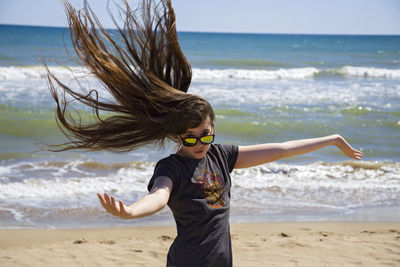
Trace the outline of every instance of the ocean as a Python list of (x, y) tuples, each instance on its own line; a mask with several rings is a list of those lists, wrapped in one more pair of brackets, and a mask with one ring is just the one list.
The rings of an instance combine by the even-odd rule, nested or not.
[[(203, 96), (212, 104), (216, 113), (216, 143), (246, 145), (316, 137), (339, 133), (354, 147), (363, 151), (363, 159), (357, 162), (345, 157), (336, 147), (327, 147), (318, 151), (248, 169), (234, 170), (232, 174), (231, 222), (273, 221), (400, 221), (400, 36), (329, 35), (256, 34), (179, 32), (180, 45), (193, 68), (193, 78), (189, 92)], [(174, 225), (172, 214), (168, 208), (148, 218), (126, 221), (107, 214), (100, 205), (96, 193), (107, 192), (130, 204), (144, 195), (155, 164), (159, 159), (174, 152), (174, 144), (169, 144), (161, 151), (151, 146), (127, 153), (71, 151), (58, 153), (39, 151), (46, 144), (53, 144), (65, 141), (55, 122), (55, 104), (49, 93), (44, 70), (38, 58), (52, 59), (48, 64), (57, 77), (74, 87), (73, 75), (84, 78), (84, 85), (99, 90), (100, 95), (108, 97), (101, 84), (82, 67), (76, 65), (66, 52), (65, 47), (74, 55), (66, 28), (0, 25), (0, 228), (69, 228), (136, 225)], [(85, 115), (88, 111), (85, 107), (76, 106)]]

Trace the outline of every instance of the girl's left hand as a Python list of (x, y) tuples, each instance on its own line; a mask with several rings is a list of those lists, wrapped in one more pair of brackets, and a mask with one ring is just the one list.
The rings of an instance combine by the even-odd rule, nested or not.
[(362, 152), (355, 149), (351, 147), (351, 146), (342, 136), (338, 135), (337, 134), (336, 141), (336, 145), (344, 154), (353, 159), (360, 160), (362, 156)]

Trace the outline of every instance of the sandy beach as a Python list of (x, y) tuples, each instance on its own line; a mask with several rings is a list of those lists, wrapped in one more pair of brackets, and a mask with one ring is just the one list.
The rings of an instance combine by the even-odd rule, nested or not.
[[(231, 225), (234, 259), (234, 266), (400, 266), (400, 223), (251, 223)], [(59, 229), (21, 230), (0, 230), (0, 266), (125, 266), (165, 266), (167, 251), (176, 233), (175, 227), (132, 227), (128, 228)]]

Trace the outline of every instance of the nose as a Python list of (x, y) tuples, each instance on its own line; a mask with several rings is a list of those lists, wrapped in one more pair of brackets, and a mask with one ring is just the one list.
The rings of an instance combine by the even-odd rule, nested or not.
[(199, 147), (204, 146), (200, 141), (201, 140), (197, 140), (196, 145), (195, 143), (195, 147)]

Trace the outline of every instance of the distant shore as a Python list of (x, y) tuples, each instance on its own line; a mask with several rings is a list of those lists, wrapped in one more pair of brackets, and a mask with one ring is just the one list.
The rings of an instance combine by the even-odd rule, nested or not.
[[(231, 225), (231, 230), (234, 258), (234, 266), (280, 266), (284, 265), (309, 266), (347, 266), (351, 265), (364, 266), (398, 266), (400, 262), (400, 223), (270, 223), (240, 224), (236, 223)], [(46, 229), (30, 230), (0, 230), (0, 266), (6, 266), (153, 266), (164, 266), (168, 249), (176, 234), (175, 227), (127, 227), (119, 228), (65, 229), (61, 230)]]

